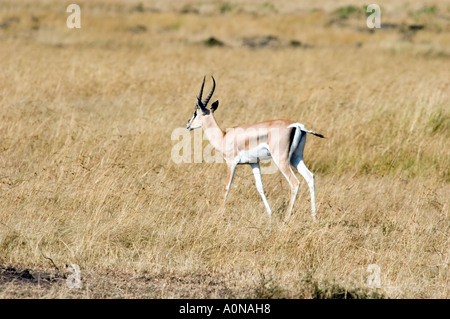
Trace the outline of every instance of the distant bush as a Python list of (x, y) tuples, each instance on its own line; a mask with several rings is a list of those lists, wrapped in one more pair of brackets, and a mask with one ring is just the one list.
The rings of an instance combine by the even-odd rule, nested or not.
[(348, 6), (340, 7), (333, 12), (339, 19), (348, 19), (350, 16), (355, 15), (359, 15), (363, 13), (363, 8), (350, 5)]
[(219, 10), (221, 14), (224, 14), (228, 12), (234, 11), (237, 7), (239, 5), (235, 4), (228, 3), (224, 3), (219, 6)]
[(221, 41), (213, 37), (211, 37), (203, 41), (203, 44), (208, 47), (220, 46), (224, 46), (224, 43)]

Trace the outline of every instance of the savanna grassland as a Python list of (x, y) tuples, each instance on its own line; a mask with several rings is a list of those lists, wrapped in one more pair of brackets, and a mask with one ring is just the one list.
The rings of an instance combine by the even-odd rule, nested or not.
[[(359, 1), (105, 1), (77, 1), (81, 8), (81, 29), (69, 29), (66, 25), (68, 1), (0, 1), (0, 298), (449, 298), (450, 110), (450, 1), (377, 1), (381, 8), (381, 29), (367, 29), (364, 3)], [(315, 175), (318, 223), (312, 222), (308, 189), (303, 181), (290, 223), (283, 223), (289, 197), (289, 186), (280, 172), (263, 176), (266, 194), (275, 216), (269, 221), (249, 167), (238, 167), (223, 216), (218, 213), (227, 169), (224, 163), (174, 163), (171, 153), (178, 140), (170, 139), (174, 130), (185, 125), (193, 111), (203, 76), (213, 75), (218, 82), (214, 98), (221, 100), (215, 116), (222, 128), (276, 118), (291, 118), (326, 136), (324, 140), (309, 136), (305, 148), (305, 163)], [(67, 288), (67, 264), (80, 265), (82, 288)], [(367, 285), (371, 263), (380, 267), (381, 288), (375, 289)]]

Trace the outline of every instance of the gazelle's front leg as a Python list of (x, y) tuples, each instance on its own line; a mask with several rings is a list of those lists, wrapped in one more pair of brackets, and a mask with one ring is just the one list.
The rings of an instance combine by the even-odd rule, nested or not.
[(263, 186), (262, 181), (260, 167), (259, 163), (251, 163), (252, 170), (255, 178), (256, 186), (258, 191), (261, 196), (267, 211), (267, 212), (270, 218), (272, 214), (272, 213), (266, 197), (265, 195)]
[(229, 190), (231, 186), (233, 179), (237, 163), (236, 162), (230, 163), (227, 162), (227, 166), (228, 168), (226, 182), (225, 184), (224, 197), (223, 201), (220, 211), (223, 215), (225, 208), (225, 204)]

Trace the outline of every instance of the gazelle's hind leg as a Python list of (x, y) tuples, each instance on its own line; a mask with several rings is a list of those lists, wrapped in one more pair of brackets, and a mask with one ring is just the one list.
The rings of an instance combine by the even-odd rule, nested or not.
[(308, 169), (305, 165), (303, 160), (304, 159), (300, 160), (296, 167), (298, 171), (303, 177), (305, 179), (310, 191), (311, 201), (312, 217), (314, 221), (316, 221), (316, 217), (315, 196), (315, 187), (314, 176)]
[(285, 219), (286, 223), (290, 219), (292, 212), (296, 199), (298, 192), (299, 186), (299, 182), (297, 178), (290, 167), (289, 160), (286, 155), (286, 158), (279, 158), (273, 157), (273, 159), (284, 176), (288, 182), (291, 190), (290, 193), (290, 200), (288, 210)]
[(316, 220), (315, 194), (315, 189), (314, 176), (308, 169), (304, 163), (303, 158), (303, 151), (306, 139), (306, 133), (302, 133), (303, 135), (299, 143), (290, 160), (291, 163), (304, 178), (309, 188), (311, 197), (312, 217), (315, 222)]

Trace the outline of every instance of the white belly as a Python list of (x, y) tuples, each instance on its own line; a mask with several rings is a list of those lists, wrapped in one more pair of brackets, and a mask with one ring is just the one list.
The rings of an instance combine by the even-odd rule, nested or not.
[(241, 164), (250, 163), (256, 163), (260, 160), (266, 160), (271, 158), (271, 155), (267, 144), (261, 144), (256, 147), (252, 149), (239, 152), (238, 159), (237, 157), (237, 162)]

